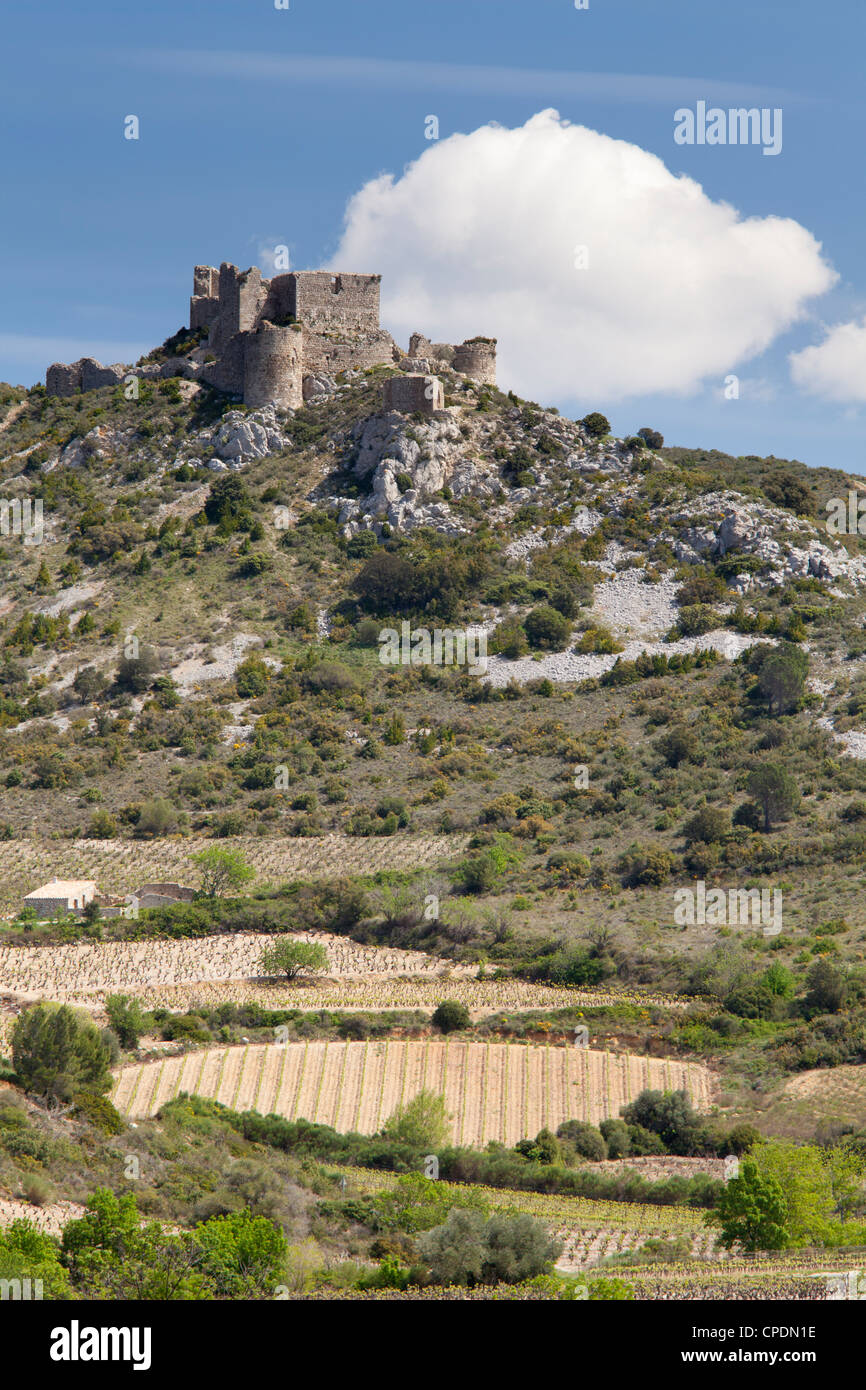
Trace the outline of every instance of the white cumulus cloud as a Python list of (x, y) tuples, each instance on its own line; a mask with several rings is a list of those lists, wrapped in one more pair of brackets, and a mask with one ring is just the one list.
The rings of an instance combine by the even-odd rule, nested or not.
[(866, 403), (866, 318), (861, 322), (844, 322), (827, 329), (824, 342), (790, 354), (789, 359), (792, 380), (804, 391), (831, 401), (846, 403)]
[(330, 266), (345, 271), (382, 271), (382, 320), (404, 345), (414, 329), (445, 342), (481, 334), (499, 338), (499, 382), (539, 400), (561, 397), (616, 399), (646, 393), (690, 393), (756, 355), (803, 315), (807, 300), (828, 290), (838, 277), (822, 257), (820, 243), (795, 220), (770, 216), (743, 218), (730, 204), (713, 201), (693, 179), (672, 173), (661, 159), (634, 145), (570, 123), (547, 109), (513, 130), (492, 124), (433, 144), (397, 178), (386, 173), (363, 186), (348, 203), (344, 233)]

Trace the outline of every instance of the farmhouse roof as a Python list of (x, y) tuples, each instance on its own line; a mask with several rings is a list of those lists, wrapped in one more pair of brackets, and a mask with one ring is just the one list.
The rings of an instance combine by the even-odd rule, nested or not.
[(68, 880), (52, 879), (50, 882), (34, 890), (25, 896), (25, 901), (30, 898), (37, 899), (72, 896), (90, 890), (96, 891), (96, 882), (91, 880)]

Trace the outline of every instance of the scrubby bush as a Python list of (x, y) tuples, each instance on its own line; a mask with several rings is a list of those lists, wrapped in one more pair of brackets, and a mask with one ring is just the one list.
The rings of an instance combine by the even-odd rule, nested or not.
[(556, 1132), (558, 1138), (571, 1146), (576, 1153), (592, 1161), (600, 1161), (608, 1158), (608, 1147), (603, 1136), (595, 1126), (584, 1121), (571, 1120), (560, 1125)]
[(528, 612), (523, 622), (523, 626), (530, 646), (537, 649), (560, 651), (567, 646), (571, 633), (571, 622), (561, 613), (549, 605), (542, 605)]
[(470, 1027), (470, 1014), (466, 1006), (457, 1001), (451, 1000), (445, 1000), (439, 1004), (432, 1016), (433, 1026), (438, 1028), (442, 1033), (448, 1033)]

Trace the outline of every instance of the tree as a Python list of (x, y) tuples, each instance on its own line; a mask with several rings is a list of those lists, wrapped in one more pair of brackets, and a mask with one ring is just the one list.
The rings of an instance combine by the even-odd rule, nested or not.
[(847, 987), (844, 977), (829, 961), (820, 961), (811, 967), (806, 977), (807, 993), (804, 1000), (805, 1009), (809, 1014), (820, 1013), (837, 1013), (846, 1001)]
[(570, 639), (573, 624), (561, 613), (549, 605), (542, 605), (531, 610), (526, 616), (523, 622), (523, 627), (530, 645), (536, 649), (560, 651), (566, 647)]
[(416, 577), (414, 567), (403, 558), (388, 551), (384, 551), (371, 556), (354, 579), (352, 586), (363, 608), (375, 614), (385, 614), (405, 611), (412, 607), (416, 592)]
[(786, 469), (762, 478), (761, 485), (766, 496), (772, 501), (801, 515), (810, 515), (813, 509), (813, 496), (807, 484), (796, 476), (791, 470)]
[(214, 899), (222, 895), (229, 889), (237, 890), (255, 877), (255, 872), (247, 863), (240, 851), (213, 847), (192, 856), (192, 862), (199, 867), (201, 879), (201, 890), (207, 897)]
[(106, 999), (105, 1004), (108, 1020), (122, 1047), (132, 1051), (138, 1047), (140, 1036), (146, 1025), (145, 1017), (138, 999), (124, 994), (111, 994)]
[(664, 438), (661, 433), (649, 427), (642, 427), (637, 430), (637, 435), (642, 438), (649, 449), (656, 450), (661, 449), (664, 444)]
[(741, 804), (733, 814), (733, 825), (742, 826), (752, 830), (759, 830), (762, 822), (762, 814), (761, 807), (751, 800)]
[(142, 1224), (133, 1194), (118, 1197), (108, 1188), (99, 1188), (89, 1197), (83, 1217), (67, 1223), (63, 1233), (62, 1249), (77, 1288), (86, 1298), (156, 1301), (202, 1299), (215, 1296), (214, 1289), (197, 1269), (202, 1261), (202, 1253), (191, 1236), (165, 1233), (158, 1222)]
[(607, 418), (599, 412), (591, 412), (579, 422), (593, 439), (601, 439), (610, 433), (611, 426)]
[(393, 746), (402, 746), (405, 741), (405, 725), (402, 717), (396, 710), (392, 716), (383, 736), (383, 740), (386, 745)]
[(71, 1297), (69, 1275), (61, 1264), (59, 1243), (55, 1238), (40, 1231), (28, 1219), (18, 1219), (0, 1231), (0, 1281), (30, 1280), (31, 1295), (37, 1280), (41, 1285), (41, 1298), (53, 1300), (64, 1300)]
[(759, 690), (766, 700), (769, 715), (775, 710), (778, 715), (794, 707), (803, 696), (808, 668), (808, 655), (803, 649), (790, 643), (767, 649), (765, 644), (759, 647), (750, 664), (757, 674)]
[(655, 1090), (643, 1090), (633, 1102), (621, 1110), (621, 1115), (627, 1124), (640, 1126), (659, 1136), (671, 1153), (691, 1154), (701, 1147), (700, 1140), (702, 1125), (700, 1117), (695, 1111), (685, 1091), (662, 1092)]
[(518, 659), (526, 654), (528, 647), (527, 635), (521, 623), (513, 615), (504, 619), (494, 628), (490, 641), (490, 648), (493, 653), (504, 656), (509, 659)]
[(200, 1269), (211, 1285), (215, 1298), (247, 1299), (272, 1295), (283, 1274), (288, 1250), (286, 1238), (271, 1220), (244, 1210), (213, 1217), (195, 1229), (192, 1238), (201, 1256)]
[(422, 1090), (409, 1101), (398, 1106), (382, 1127), (382, 1135), (393, 1142), (408, 1146), (421, 1156), (441, 1150), (448, 1143), (450, 1126), (443, 1096), (430, 1090)]
[(786, 1208), (785, 1225), (789, 1243), (795, 1245), (823, 1243), (830, 1235), (830, 1221), (836, 1211), (862, 1186), (862, 1166), (843, 1151), (823, 1150), (816, 1146), (772, 1138), (753, 1145), (749, 1160), (754, 1162), (758, 1173), (764, 1180), (774, 1182), (782, 1192)]
[(100, 921), (102, 916), (102, 909), (100, 903), (94, 899), (87, 903), (82, 911), (81, 916), (82, 922), (90, 926), (94, 925)]
[(113, 1082), (110, 1071), (111, 1047), (92, 1022), (69, 1007), (40, 1004), (27, 1010), (18, 1017), (12, 1031), (12, 1055), (15, 1072), (25, 1090), (42, 1097), (69, 1101), (78, 1091), (106, 1092)]
[(775, 961), (764, 972), (762, 981), (772, 994), (782, 999), (790, 999), (794, 993), (794, 978), (791, 972), (780, 961)]
[(271, 675), (269, 668), (263, 660), (255, 656), (250, 656), (236, 668), (234, 675), (235, 685), (238, 695), (243, 698), (255, 698), (265, 694)]
[(507, 842), (499, 838), (495, 843), (486, 847), (463, 862), (457, 870), (457, 881), (466, 892), (478, 893), (490, 891), (500, 880), (508, 868), (518, 864), (520, 860), (520, 854), (509, 847)]
[(781, 1186), (772, 1178), (761, 1175), (754, 1160), (746, 1159), (741, 1162), (740, 1175), (729, 1180), (720, 1196), (717, 1208), (704, 1214), (706, 1223), (721, 1227), (719, 1243), (729, 1249), (738, 1241), (749, 1254), (759, 1250), (781, 1250), (790, 1242), (786, 1223), (788, 1208)]
[(599, 1130), (607, 1146), (607, 1156), (611, 1159), (623, 1158), (628, 1157), (631, 1151), (631, 1144), (628, 1125), (621, 1119), (607, 1119), (600, 1123)]
[(154, 648), (150, 646), (143, 646), (137, 657), (123, 656), (119, 662), (115, 678), (117, 686), (134, 694), (141, 694), (148, 690), (160, 667), (160, 660)]
[(557, 1137), (572, 1145), (577, 1154), (592, 1161), (602, 1161), (608, 1157), (607, 1145), (599, 1130), (593, 1125), (585, 1121), (571, 1120), (560, 1125), (557, 1131)]
[(445, 1286), (456, 1285), (473, 1286), (481, 1282), (485, 1256), (485, 1219), (479, 1212), (457, 1209), (451, 1211), (446, 1222), (422, 1235), (417, 1243), (419, 1254), (427, 1265), (432, 1283)]
[(678, 767), (682, 761), (690, 761), (695, 758), (698, 752), (698, 740), (693, 731), (682, 726), (674, 726), (656, 742), (656, 748), (669, 766)]
[(303, 971), (317, 971), (326, 969), (328, 965), (328, 958), (326, 950), (320, 943), (303, 941), (289, 937), (283, 937), (263, 949), (260, 956), (260, 970), (267, 975), (283, 975), (289, 980), (296, 979)]
[(553, 1261), (561, 1251), (563, 1244), (551, 1237), (547, 1225), (527, 1214), (494, 1216), (486, 1222), (480, 1212), (454, 1208), (445, 1222), (422, 1235), (418, 1242), (418, 1251), (428, 1268), (431, 1281), (436, 1284), (473, 1286), (483, 1283), (517, 1283), (549, 1272)]
[(205, 518), (212, 524), (221, 525), (226, 529), (238, 530), (247, 523), (251, 515), (251, 499), (243, 482), (234, 473), (215, 479), (211, 486), (204, 507)]
[(800, 798), (799, 789), (791, 776), (782, 765), (773, 763), (764, 763), (755, 768), (748, 776), (746, 786), (748, 793), (760, 806), (763, 812), (765, 832), (770, 832), (773, 822), (785, 817), (796, 808)]
[[(100, 808), (93, 815), (86, 832), (88, 838), (104, 840), (116, 837), (118, 829), (117, 822), (104, 808)], [(88, 907), (95, 905), (91, 903)]]
[(106, 682), (104, 674), (93, 666), (79, 668), (73, 681), (73, 690), (85, 703), (89, 703), (99, 697), (106, 688)]
[(482, 1279), (488, 1283), (517, 1283), (549, 1271), (553, 1262), (562, 1251), (562, 1242), (552, 1237), (546, 1224), (526, 1213), (514, 1216), (496, 1215), (488, 1221), (485, 1231), (486, 1248), (482, 1268)]
[(438, 1028), (443, 1034), (467, 1028), (470, 1024), (470, 1015), (468, 1009), (458, 1001), (446, 1000), (439, 1004), (432, 1017), (433, 1026)]

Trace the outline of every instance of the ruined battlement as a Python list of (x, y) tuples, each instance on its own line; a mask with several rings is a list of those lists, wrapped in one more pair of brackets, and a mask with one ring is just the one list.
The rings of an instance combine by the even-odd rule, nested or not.
[[(243, 270), (225, 261), (219, 267), (195, 265), (188, 325), (199, 341), (180, 358), (141, 368), (141, 374), (182, 375), (243, 399), (250, 406), (273, 404), (294, 410), (322, 388), (316, 381), (345, 371), (399, 364), (406, 373), (433, 375), (433, 368), (446, 366), (480, 382), (495, 384), (496, 339), (475, 338), (458, 345), (432, 344), (421, 334), (413, 334), (408, 359), (380, 323), (380, 274), (292, 271), (265, 280), (256, 266)], [(107, 369), (88, 357), (70, 366), (56, 362), (47, 371), (46, 388), (49, 395), (69, 395), (119, 381), (128, 369), (119, 364)], [(405, 401), (416, 400), (417, 384), (393, 387), (389, 399)]]
[(427, 361), (433, 369), (444, 365), (483, 384), (496, 385), (496, 354), (497, 342), (496, 338), (477, 337), (469, 339), (458, 345), (443, 343), (433, 343), (422, 333), (414, 333), (410, 338), (409, 357), (411, 361)]

